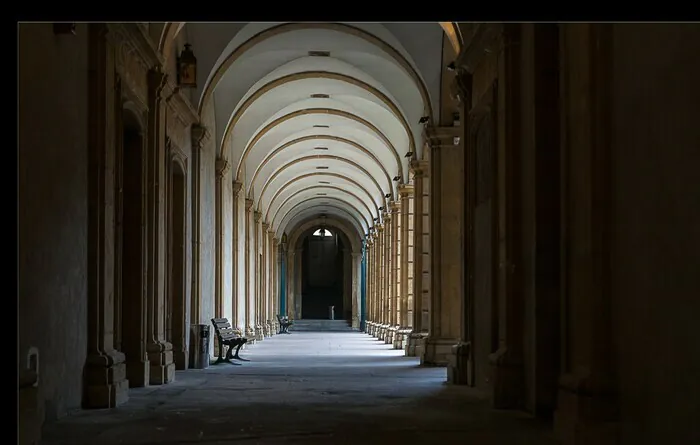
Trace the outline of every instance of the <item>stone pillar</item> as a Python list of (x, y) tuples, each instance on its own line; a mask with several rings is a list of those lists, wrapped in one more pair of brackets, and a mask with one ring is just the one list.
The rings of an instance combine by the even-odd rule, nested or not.
[(390, 248), (391, 252), (391, 261), (392, 265), (391, 270), (390, 291), (392, 307), (391, 312), (392, 345), (396, 349), (401, 349), (401, 339), (398, 331), (401, 326), (400, 302), (401, 278), (400, 274), (401, 250), (401, 241), (400, 237), (401, 229), (401, 217), (400, 206), (401, 202), (400, 201), (394, 201), (389, 204), (389, 208), (391, 213), (391, 233), (392, 240)]
[(260, 284), (260, 311), (261, 309), (260, 321), (263, 328), (264, 337), (270, 336), (270, 328), (268, 323), (269, 319), (269, 298), (268, 294), (269, 290), (269, 282), (268, 284), (269, 274), (268, 266), (269, 260), (269, 240), (268, 236), (269, 224), (266, 222), (261, 220), (261, 230), (260, 243), (261, 253), (257, 257), (262, 260), (259, 268), (260, 278), (259, 280)]
[(430, 261), (429, 230), (430, 226), (428, 205), (429, 201), (428, 191), (429, 187), (424, 186), (429, 176), (429, 163), (423, 159), (422, 161), (412, 161), (411, 168), (413, 173), (414, 191), (413, 242), (414, 240), (413, 287), (412, 330), (406, 348), (406, 356), (421, 356), (424, 339), (428, 336), (429, 326), (430, 290), (429, 276), (430, 270)]
[(245, 291), (242, 296), (239, 288), (241, 283), (240, 271), (245, 269), (241, 261), (242, 254), (238, 248), (239, 242), (240, 210), (240, 192), (242, 189), (242, 183), (234, 180), (233, 185), (232, 226), (233, 230), (232, 243), (232, 316), (231, 324), (235, 327), (244, 330), (246, 325), (245, 322), (245, 302), (243, 299)]
[[(611, 234), (613, 202), (610, 122), (612, 109), (610, 88), (613, 44), (610, 24), (582, 24), (559, 25), (562, 48), (562, 113), (564, 117), (562, 138), (562, 251), (568, 253), (561, 259), (562, 283), (562, 365), (553, 430), (563, 444), (617, 444), (618, 401), (614, 359), (613, 304), (613, 288), (611, 274)], [(587, 103), (589, 107), (581, 108), (579, 103)]]
[(399, 230), (400, 234), (400, 253), (399, 308), (400, 320), (399, 324), (404, 332), (402, 335), (401, 348), (405, 349), (408, 345), (408, 337), (412, 331), (413, 314), (412, 310), (413, 304), (413, 263), (414, 259), (413, 246), (414, 241), (413, 236), (413, 195), (414, 189), (412, 184), (404, 184), (399, 187), (399, 196), (401, 201)]
[(373, 275), (372, 271), (373, 259), (373, 247), (371, 231), (366, 237), (366, 278), (366, 308), (367, 314), (365, 326), (365, 332), (371, 335), (374, 321), (373, 312), (374, 304), (372, 290), (372, 279)]
[(351, 289), (352, 323), (351, 325), (353, 329), (360, 329), (361, 325), (361, 282), (361, 270), (362, 252), (351, 252), (351, 275), (352, 285)]
[(224, 248), (223, 243), (223, 209), (224, 205), (223, 200), (223, 183), (224, 177), (229, 169), (230, 163), (225, 159), (221, 158), (217, 158), (215, 162), (215, 264), (215, 303), (214, 307), (215, 311), (215, 317), (224, 317), (225, 312), (223, 305), (224, 296), (223, 295), (223, 285), (224, 267), (223, 252)]
[(475, 289), (474, 282), (475, 248), (474, 237), (475, 205), (477, 171), (476, 164), (476, 150), (470, 130), (471, 116), (468, 111), (472, 103), (472, 79), (471, 74), (459, 68), (453, 81), (453, 91), (457, 91), (460, 111), (460, 121), (464, 121), (461, 138), (464, 142), (465, 151), (464, 160), (464, 217), (462, 221), (462, 231), (464, 235), (464, 290), (464, 297), (461, 314), (462, 318), (460, 337), (460, 342), (452, 348), (452, 354), (448, 368), (447, 382), (454, 384), (475, 385), (473, 347), (474, 318), (473, 314)]
[(459, 343), (463, 289), (462, 276), (462, 235), (461, 224), (463, 208), (462, 202), (463, 192), (463, 141), (455, 139), (460, 136), (459, 128), (452, 127), (428, 128), (428, 139), (430, 144), (431, 188), (431, 323), (429, 335), (426, 339), (421, 364), (442, 366), (447, 365), (454, 344)]
[(253, 278), (254, 317), (256, 335), (256, 339), (260, 341), (264, 340), (265, 334), (263, 327), (263, 320), (264, 314), (262, 288), (262, 281), (263, 265), (260, 257), (262, 250), (262, 213), (256, 210), (253, 213), (254, 222), (253, 233)]
[[(111, 203), (114, 180), (114, 135), (108, 131), (108, 123), (112, 118), (114, 97), (112, 81), (114, 70), (114, 55), (107, 41), (107, 24), (90, 23), (88, 27), (89, 72), (88, 97), (89, 122), (87, 171), (88, 179), (88, 265), (87, 288), (88, 300), (87, 325), (87, 340), (88, 348), (85, 368), (84, 405), (88, 408), (112, 408), (128, 401), (128, 389), (129, 383), (126, 379), (125, 355), (113, 348), (113, 331), (114, 309), (111, 299), (114, 286), (114, 259), (113, 253), (114, 231), (114, 216)], [(142, 359), (146, 361), (145, 350)], [(148, 362), (144, 368), (147, 374)]]
[(254, 203), (252, 199), (246, 198), (245, 203), (245, 261), (246, 305), (246, 335), (250, 341), (254, 341), (256, 336), (255, 325), (255, 289), (253, 276), (254, 270), (253, 253), (253, 233), (254, 227), (252, 207)]
[(204, 145), (210, 136), (206, 128), (200, 125), (193, 125), (191, 128), (192, 150), (192, 186), (191, 195), (192, 203), (191, 205), (192, 211), (192, 301), (190, 307), (191, 314), (189, 319), (197, 323), (201, 322), (201, 263), (200, 259), (201, 255), (201, 152)]
[(287, 315), (292, 319), (298, 319), (295, 303), (296, 299), (295, 289), (296, 290), (294, 279), (295, 280), (296, 275), (296, 265), (295, 250), (289, 247), (287, 251), (286, 285), (287, 287), (286, 294), (287, 302), (286, 300)]
[(146, 171), (147, 180), (146, 201), (147, 225), (146, 225), (148, 248), (146, 252), (147, 258), (147, 293), (148, 309), (147, 313), (148, 339), (147, 349), (150, 365), (150, 376), (149, 380), (151, 384), (165, 384), (175, 379), (175, 365), (173, 361), (172, 343), (165, 341), (165, 253), (166, 243), (164, 235), (165, 219), (165, 183), (164, 177), (165, 159), (165, 117), (162, 93), (167, 77), (159, 67), (148, 71), (148, 103), (149, 107), (148, 120), (148, 143)]
[(384, 225), (383, 237), (384, 235), (383, 250), (384, 256), (383, 265), (384, 269), (383, 278), (384, 306), (384, 323), (385, 325), (384, 340), (387, 345), (393, 343), (393, 333), (391, 329), (393, 320), (392, 313), (392, 292), (393, 288), (392, 281), (392, 267), (393, 263), (392, 258), (393, 225), (391, 209), (386, 209), (383, 215)]
[(377, 291), (379, 304), (378, 321), (380, 324), (380, 328), (378, 332), (378, 337), (380, 340), (384, 340), (387, 321), (386, 319), (387, 311), (386, 305), (385, 278), (385, 273), (386, 267), (385, 263), (386, 259), (386, 247), (385, 243), (386, 239), (386, 235), (384, 223), (383, 222), (377, 225), (378, 237), (378, 264)]
[(293, 281), (294, 285), (295, 303), (295, 309), (298, 319), (300, 319), (303, 317), (302, 310), (302, 279), (303, 253), (303, 249), (296, 249), (294, 255), (296, 263), (295, 271), (295, 275)]

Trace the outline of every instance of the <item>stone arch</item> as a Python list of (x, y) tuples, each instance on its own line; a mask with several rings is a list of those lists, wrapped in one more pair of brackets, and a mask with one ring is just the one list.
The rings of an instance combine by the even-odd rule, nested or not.
[(302, 221), (297, 224), (288, 232), (289, 246), (295, 249), (299, 241), (303, 239), (303, 234), (311, 229), (324, 224), (328, 227), (334, 228), (344, 235), (349, 241), (349, 245), (353, 253), (357, 253), (361, 252), (362, 248), (361, 240), (359, 236), (352, 236), (353, 233), (357, 234), (346, 222), (338, 218), (328, 217), (324, 219), (317, 217), (313, 217)]

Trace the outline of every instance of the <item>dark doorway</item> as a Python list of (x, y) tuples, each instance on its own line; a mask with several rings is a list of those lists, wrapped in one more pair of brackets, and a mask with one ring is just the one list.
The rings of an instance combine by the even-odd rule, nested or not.
[(146, 386), (148, 382), (148, 364), (146, 357), (144, 331), (143, 254), (144, 250), (143, 173), (143, 139), (139, 121), (133, 113), (125, 110), (123, 114), (123, 130), (121, 134), (121, 141), (117, 144), (116, 169), (116, 261), (117, 267), (115, 309), (115, 344), (126, 356), (127, 377), (130, 387)]
[(187, 331), (186, 327), (185, 256), (185, 222), (186, 196), (185, 189), (186, 185), (185, 174), (181, 165), (175, 162), (172, 165), (170, 213), (169, 247), (171, 252), (170, 259), (170, 287), (167, 318), (167, 337), (173, 346), (173, 358), (177, 370), (187, 369), (188, 363), (188, 356), (185, 335)]
[(319, 228), (306, 237), (303, 242), (302, 271), (302, 319), (329, 319), (329, 306), (334, 306), (334, 315), (336, 319), (340, 318), (344, 315), (343, 300), (343, 243), (339, 236), (334, 231)]

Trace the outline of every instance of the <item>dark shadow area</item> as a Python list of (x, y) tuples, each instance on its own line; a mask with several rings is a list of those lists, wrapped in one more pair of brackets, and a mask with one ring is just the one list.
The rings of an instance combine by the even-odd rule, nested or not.
[(318, 230), (307, 236), (303, 242), (302, 275), (302, 319), (329, 319), (329, 306), (334, 306), (334, 315), (336, 319), (341, 318), (345, 312), (343, 306), (343, 285), (344, 281), (343, 270), (343, 251), (344, 247), (342, 239), (334, 232), (325, 229), (325, 235), (320, 235)]

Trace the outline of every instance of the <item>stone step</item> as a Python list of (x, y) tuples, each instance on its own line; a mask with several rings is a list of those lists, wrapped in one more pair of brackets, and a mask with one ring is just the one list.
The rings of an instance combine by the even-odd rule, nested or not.
[(315, 331), (315, 332), (322, 331), (345, 332), (350, 332), (355, 331), (346, 320), (312, 319), (304, 319), (300, 320), (294, 320), (294, 324), (289, 329), (290, 332), (297, 331), (308, 331), (306, 332)]

